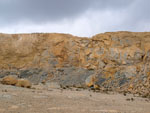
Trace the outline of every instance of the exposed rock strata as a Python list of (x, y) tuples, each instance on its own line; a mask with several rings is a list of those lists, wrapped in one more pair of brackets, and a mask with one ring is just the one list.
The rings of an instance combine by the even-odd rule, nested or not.
[(7, 75), (16, 75), (21, 78), (26, 78), (30, 79), (33, 83), (37, 84), (40, 82), (49, 82), (53, 81), (58, 82), (62, 86), (87, 87), (95, 87), (99, 89), (115, 90), (129, 92), (139, 94), (145, 97), (150, 97), (150, 33), (148, 32), (139, 33), (127, 32), (107, 32), (109, 33), (100, 34), (96, 35), (91, 38), (81, 38), (66, 34), (16, 34), (12, 35), (8, 34), (0, 34), (0, 77), (3, 77)]

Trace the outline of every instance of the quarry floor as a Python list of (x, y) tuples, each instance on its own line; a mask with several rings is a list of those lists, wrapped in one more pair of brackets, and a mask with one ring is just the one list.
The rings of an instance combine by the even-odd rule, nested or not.
[(150, 100), (145, 98), (138, 97), (128, 94), (126, 96), (122, 94), (113, 93), (105, 94), (106, 93), (101, 93), (85, 90), (74, 89), (70, 90), (71, 89), (64, 89), (66, 90), (50, 88), (47, 89), (43, 87), (37, 86), (31, 89), (23, 88), (13, 86), (1, 85), (0, 83), (0, 113), (150, 113)]

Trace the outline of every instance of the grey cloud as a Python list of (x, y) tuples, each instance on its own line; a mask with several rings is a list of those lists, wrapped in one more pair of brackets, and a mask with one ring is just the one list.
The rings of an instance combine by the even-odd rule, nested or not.
[[(0, 3), (0, 13), (1, 15), (0, 20), (0, 24), (9, 24), (27, 19), (28, 20), (35, 22), (57, 21), (58, 21), (65, 18), (73, 18), (77, 17), (82, 14), (89, 9), (95, 10), (99, 10), (110, 9), (112, 10), (117, 8), (118, 9), (128, 6), (130, 3), (131, 5), (131, 0), (1, 0)], [(134, 0), (132, 0), (133, 3)]]
[(7, 20), (11, 22), (12, 21), (18, 21), (23, 19), (27, 19), (35, 21), (50, 21), (59, 20), (63, 18), (66, 18), (78, 15), (79, 14), (86, 10), (86, 9), (90, 4), (90, 0), (86, 0), (86, 3), (85, 0), (8, 0), (7, 3), (3, 2), (0, 3), (0, 11), (1, 17), (3, 20)]
[(117, 10), (126, 8), (132, 4), (132, 2), (133, 4), (135, 0), (94, 0), (93, 4), (94, 4), (93, 10), (94, 9), (102, 9), (113, 10)]
[[(143, 31), (143, 27), (146, 26), (145, 28), (148, 32), (150, 25), (150, 16), (149, 12), (150, 10), (149, 3), (150, 5), (150, 0), (0, 0), (0, 30), (5, 32), (10, 31), (14, 32), (17, 31), (22, 32), (27, 31), (32, 32), (30, 31), (37, 32), (35, 31), (42, 32), (46, 31), (49, 32), (65, 32), (69, 30), (73, 33), (79, 34), (82, 33), (85, 37), (87, 33), (85, 29), (88, 29), (91, 33), (97, 33), (105, 31), (125, 30), (136, 31)], [(61, 21), (65, 19), (67, 21)], [(83, 26), (80, 25), (83, 24)], [(71, 31), (70, 29), (71, 26)]]
[(150, 5), (149, 7), (150, 3), (150, 0), (137, 0), (137, 3), (136, 1), (135, 6), (131, 7), (131, 11), (133, 12), (130, 13), (130, 17), (131, 17), (136, 21), (142, 20), (146, 21), (150, 21), (150, 13), (149, 15), (150, 9)]
[[(150, 16), (149, 12), (150, 10), (149, 3), (150, 5), (150, 0), (135, 0), (131, 6), (127, 8), (125, 12), (124, 12), (126, 16), (126, 18), (124, 22), (123, 24), (122, 22), (122, 29), (133, 30), (131, 31), (142, 31), (142, 26), (144, 26), (144, 24), (148, 24), (146, 23), (150, 24)], [(137, 30), (137, 27), (141, 24), (143, 25), (139, 27), (141, 27), (140, 30), (139, 29)], [(148, 30), (150, 30), (149, 28)]]

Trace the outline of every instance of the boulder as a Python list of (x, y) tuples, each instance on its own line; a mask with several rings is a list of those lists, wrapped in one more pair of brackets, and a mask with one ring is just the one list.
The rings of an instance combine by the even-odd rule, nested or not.
[(11, 85), (15, 85), (18, 81), (16, 77), (14, 76), (10, 76), (12, 75), (4, 77), (1, 81), (2, 84)]
[(18, 79), (17, 83), (15, 85), (19, 87), (31, 88), (32, 85), (31, 84), (29, 80), (25, 79)]

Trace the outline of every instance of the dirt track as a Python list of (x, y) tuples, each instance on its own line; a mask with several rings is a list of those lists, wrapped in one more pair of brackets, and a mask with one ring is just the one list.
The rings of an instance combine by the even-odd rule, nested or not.
[(0, 113), (150, 113), (150, 100), (138, 97), (134, 97), (131, 95), (123, 96), (125, 95), (115, 94), (111, 94), (95, 93), (91, 91), (84, 90), (80, 91), (76, 91), (74, 88), (71, 92), (71, 90), (49, 89), (45, 89), (42, 87), (36, 87), (36, 89), (29, 89), (16, 87), (12, 86), (0, 85), (1, 89), (0, 90)]

